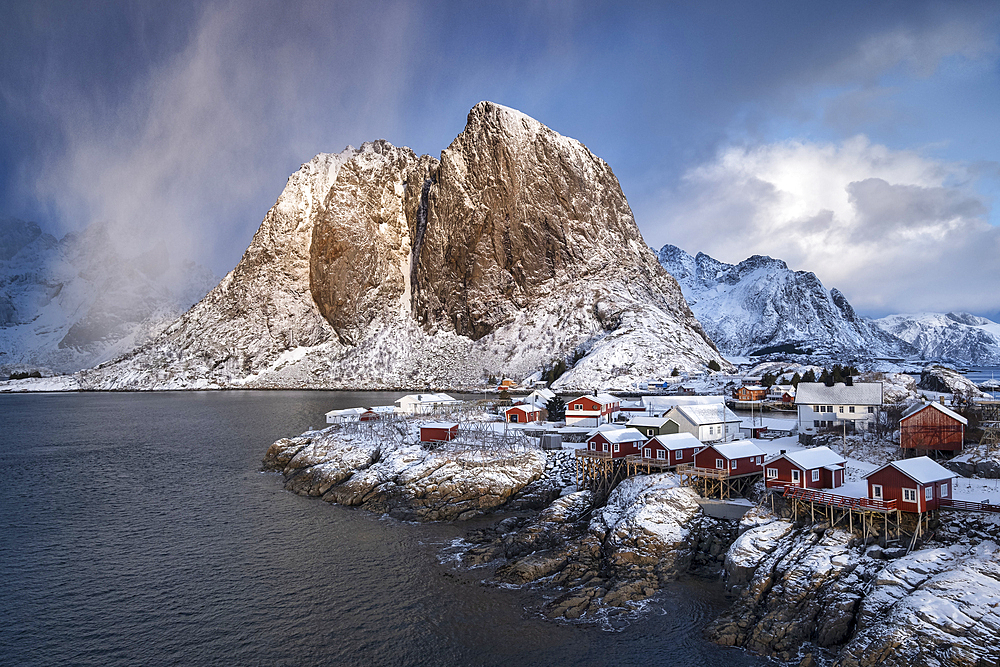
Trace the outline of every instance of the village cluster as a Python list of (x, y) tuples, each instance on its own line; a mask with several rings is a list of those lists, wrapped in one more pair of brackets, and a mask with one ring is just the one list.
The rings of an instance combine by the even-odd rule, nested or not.
[[(542, 386), (498, 409), (492, 428), (530, 433), (547, 449), (573, 449), (577, 471), (577, 487), (608, 492), (621, 480), (633, 474), (672, 471), (706, 498), (730, 499), (746, 495), (762, 481), (764, 490), (778, 493), (798, 511), (820, 512), (833, 523), (876, 522), (898, 528), (908, 521), (918, 530), (941, 510), (1000, 512), (1000, 505), (983, 498), (966, 498), (954, 479), (959, 476), (938, 462), (962, 452), (968, 420), (941, 402), (922, 401), (907, 408), (899, 421), (899, 456), (881, 465), (849, 460), (825, 444), (815, 446), (814, 440), (823, 434), (843, 437), (869, 433), (883, 407), (883, 385), (879, 382), (828, 385), (820, 382), (799, 382), (797, 387), (776, 385), (769, 389), (751, 384), (736, 389), (729, 404), (741, 409), (770, 399), (795, 408), (796, 419), (768, 420), (768, 426), (735, 414), (724, 396), (646, 395), (627, 400), (601, 391), (563, 399)], [(401, 418), (454, 416), (468, 403), (437, 392), (404, 396), (390, 406), (330, 411), (327, 423)], [(460, 420), (419, 421), (419, 440), (429, 446), (461, 440)], [(498, 387), (505, 392), (515, 388), (512, 383)], [(548, 415), (553, 407), (564, 414)]]

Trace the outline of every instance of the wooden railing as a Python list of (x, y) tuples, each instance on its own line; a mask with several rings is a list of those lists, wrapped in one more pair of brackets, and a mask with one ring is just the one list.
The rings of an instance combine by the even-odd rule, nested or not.
[(575, 456), (578, 458), (586, 458), (609, 459), (613, 458), (613, 452), (595, 451), (584, 449), (575, 449)]
[(832, 494), (814, 489), (786, 486), (783, 496), (822, 504), (853, 509), (883, 511), (895, 511), (897, 507), (897, 500), (883, 500), (851, 497)]
[(939, 507), (946, 509), (952, 509), (962, 511), (980, 511), (985, 512), (1000, 513), (1000, 505), (996, 505), (971, 501), (967, 501), (945, 498), (939, 499)]
[(726, 469), (704, 468), (700, 468), (690, 464), (682, 464), (677, 466), (676, 471), (679, 474), (693, 475), (705, 478), (720, 479), (725, 479), (730, 477), (730, 471)]

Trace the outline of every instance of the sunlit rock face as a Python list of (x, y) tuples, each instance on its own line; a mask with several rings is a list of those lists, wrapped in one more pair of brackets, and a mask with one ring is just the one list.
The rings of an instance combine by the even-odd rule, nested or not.
[(556, 386), (567, 390), (622, 387), (674, 368), (695, 369), (713, 359), (727, 366), (690, 312), (676, 282), (662, 268), (643, 241), (612, 169), (579, 143), (514, 110), (483, 101), (471, 110), (466, 128), (437, 160), (379, 140), (335, 155), (319, 155), (292, 176), (237, 267), (208, 296), (159, 338), (121, 363), (83, 375), (84, 387), (229, 387), (456, 388), (479, 386), (490, 374), (525, 378), (563, 359), (572, 365)]

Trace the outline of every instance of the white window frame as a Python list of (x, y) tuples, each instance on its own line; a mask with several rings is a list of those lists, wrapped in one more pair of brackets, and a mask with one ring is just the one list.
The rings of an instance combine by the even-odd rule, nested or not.
[(603, 443), (602, 450), (602, 451), (607, 452), (608, 450), (608, 443)]
[(801, 479), (801, 475), (798, 469), (793, 468), (791, 471), (791, 479), (792, 483), (799, 483)]
[(778, 478), (778, 469), (776, 468), (767, 468), (767, 478), (770, 479), (774, 479)]
[(881, 500), (884, 498), (883, 491), (883, 486), (880, 484), (872, 484), (872, 498), (875, 499)]
[(666, 460), (666, 454), (665, 450), (662, 450), (662, 449), (657, 451), (657, 457), (656, 455), (657, 460)]
[(811, 481), (814, 482), (818, 482), (820, 479), (820, 473), (819, 469), (815, 469), (811, 470)]
[(583, 404), (581, 403), (577, 403), (573, 405), (573, 410), (576, 411), (582, 411), (583, 409)]
[(652, 458), (652, 452), (651, 448), (644, 448), (644, 457), (647, 458)]
[(902, 488), (903, 496), (903, 502), (912, 503), (916, 504), (918, 501), (917, 489), (913, 488)]
[(930, 485), (925, 487), (925, 491), (924, 495), (926, 501), (932, 501), (934, 497), (934, 485)]
[(725, 467), (724, 463), (724, 459), (718, 458), (716, 460), (716, 469), (724, 469)]
[(621, 450), (620, 449), (619, 443), (614, 443), (613, 448), (613, 452), (617, 453)]
[(844, 408), (843, 406), (839, 406), (838, 409), (838, 413), (841, 414), (844, 412)]
[(849, 413), (855, 413), (855, 406), (849, 406)]
[(735, 470), (737, 467), (738, 459), (734, 459), (731, 463), (731, 469)]
[(949, 482), (944, 482), (940, 488), (941, 498), (949, 498)]

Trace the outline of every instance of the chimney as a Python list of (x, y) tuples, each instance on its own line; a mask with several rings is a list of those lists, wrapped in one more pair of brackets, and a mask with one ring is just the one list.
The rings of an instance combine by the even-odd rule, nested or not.
[(785, 455), (787, 450), (782, 449), (781, 451), (780, 449), (780, 455)]

